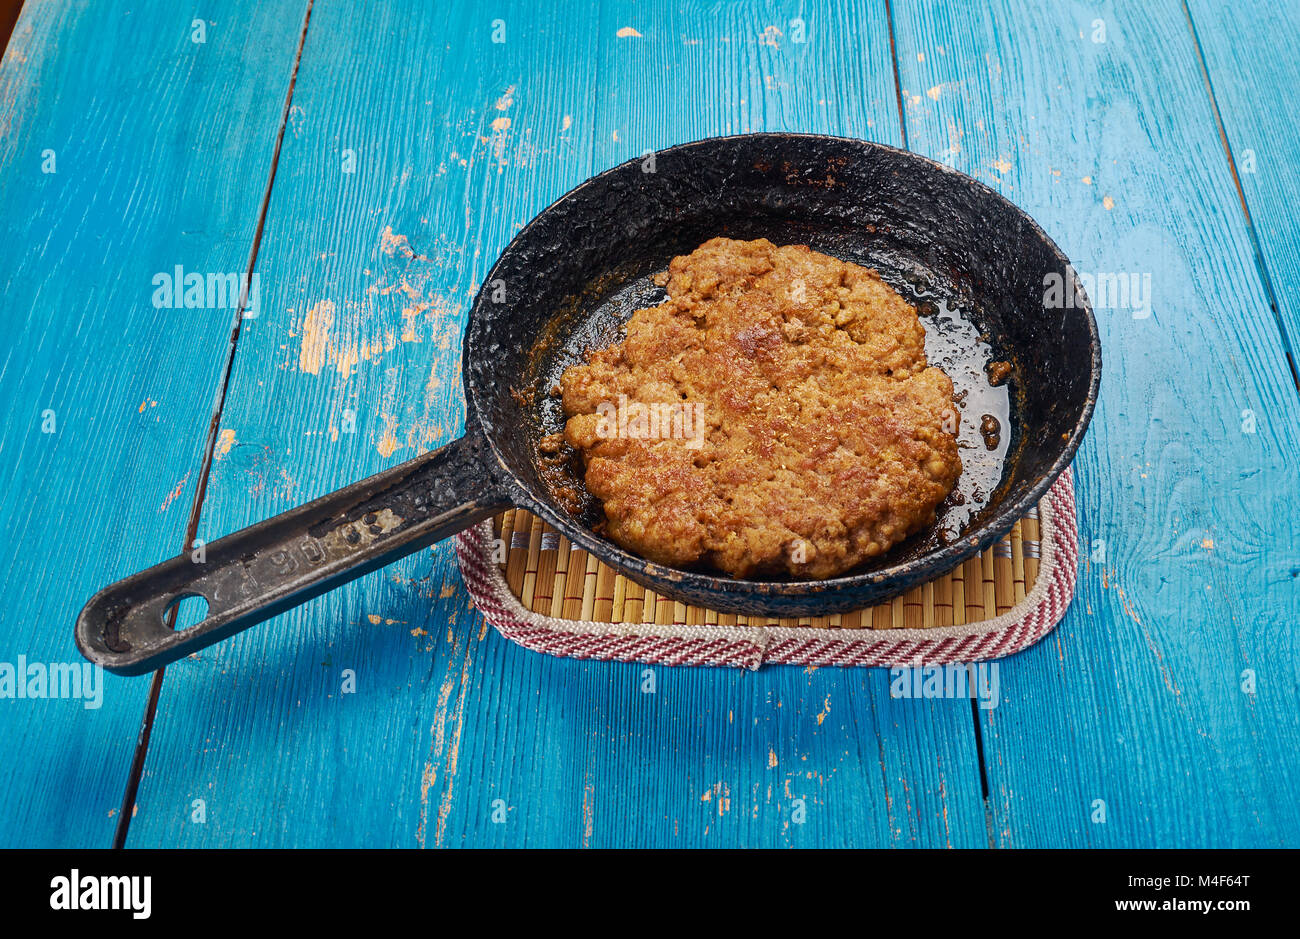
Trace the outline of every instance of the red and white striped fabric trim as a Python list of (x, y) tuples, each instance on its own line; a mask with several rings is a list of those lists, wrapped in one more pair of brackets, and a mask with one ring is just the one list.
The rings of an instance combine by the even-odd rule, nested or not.
[(924, 629), (832, 629), (742, 626), (599, 623), (558, 619), (527, 611), (509, 589), (502, 573), (491, 559), (492, 529), (490, 520), (459, 534), (456, 543), (461, 572), (477, 608), (503, 636), (531, 650), (566, 657), (670, 665), (722, 665), (756, 669), (764, 664), (835, 666), (886, 666), (967, 663), (1010, 655), (1040, 640), (1061, 620), (1073, 597), (1078, 569), (1078, 534), (1071, 469), (1067, 468), (1040, 504), (1040, 568), (1038, 578), (1025, 600), (1004, 614), (975, 624)]

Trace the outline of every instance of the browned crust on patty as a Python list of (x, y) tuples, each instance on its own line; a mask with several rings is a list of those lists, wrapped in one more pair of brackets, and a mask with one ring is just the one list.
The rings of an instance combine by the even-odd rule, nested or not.
[(843, 573), (930, 523), (961, 472), (952, 382), (941, 369), (926, 366), (923, 328), (914, 309), (872, 270), (815, 252), (806, 247), (716, 238), (670, 263), (666, 302), (634, 312), (623, 342), (592, 353), (587, 363), (568, 368), (561, 378), (566, 441), (584, 454), (586, 488), (603, 503), (610, 538), (649, 559), (678, 567), (709, 565), (737, 577), (782, 575), (816, 580)]

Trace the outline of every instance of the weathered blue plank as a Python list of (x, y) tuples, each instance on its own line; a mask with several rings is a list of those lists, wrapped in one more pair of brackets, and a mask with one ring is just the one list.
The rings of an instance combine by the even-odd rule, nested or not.
[[(27, 4), (0, 67), (0, 270), (6, 341), (0, 353), (0, 529), (7, 533), (0, 561), (0, 663), (81, 663), (70, 629), (81, 604), (104, 584), (180, 550), (233, 324), (232, 309), (158, 309), (152, 304), (156, 272), (245, 272), (302, 18), (303, 3), (260, 4), (240, 13), (209, 4), (201, 43), (190, 14), (166, 2), (143, 2), (126, 9), (73, 3)], [(104, 677), (101, 708), (66, 699), (0, 697), (0, 846), (109, 845), (149, 682)]]
[(955, 2), (894, 4), (898, 58), (911, 146), (979, 177), (1031, 211), (1085, 273), (1151, 274), (1151, 312), (1096, 295), (1106, 365), (1100, 404), (1076, 464), (1086, 562), (1074, 606), (1055, 637), (1002, 665), (1002, 704), (982, 722), (994, 834), (1002, 845), (1297, 845), (1300, 831), (1291, 798), (1300, 780), (1295, 755), (1300, 746), (1296, 627), (1300, 610), (1300, 512), (1294, 500), (1300, 409), (1257, 267), (1184, 12), (1176, 1), (1135, 6), (1070, 3), (1046, 5), (1002, 1), (978, 6)]
[(1300, 143), (1295, 132), (1296, 112), (1290, 91), (1300, 85), (1300, 6), (1290, 4), (1232, 5), (1190, 0), (1187, 7), (1203, 57), (1258, 245), (1259, 257), (1293, 360), (1300, 349), (1300, 219), (1293, 208), (1300, 202)]
[[(526, 652), (501, 639), (470, 609), (448, 543), (354, 583), (169, 669), (131, 845), (579, 845), (984, 844), (985, 827), (969, 702), (891, 702), (884, 674), (830, 670), (656, 670), (656, 693), (643, 693), (641, 666), (563, 661)], [(471, 2), (447, 5), (436, 21), (412, 8), (386, 4), (362, 20), (347, 3), (318, 0), (312, 17), (260, 258), (266, 312), (241, 336), (200, 533), (210, 539), (454, 438), (463, 419), (457, 360), (465, 313), (477, 283), (512, 234), (551, 200), (598, 169), (652, 148), (730, 130), (820, 130), (899, 141), (884, 5), (810, 4), (801, 9), (803, 43), (782, 7), (604, 5), (599, 15), (514, 1), (487, 13)], [(341, 694), (345, 668), (355, 672), (356, 694)], [(804, 799), (807, 821), (791, 823), (796, 799)], [(356, 173), (344, 172), (345, 151), (355, 152)], [(498, 798), (507, 821), (492, 824)], [(200, 798), (206, 821), (192, 822)]]

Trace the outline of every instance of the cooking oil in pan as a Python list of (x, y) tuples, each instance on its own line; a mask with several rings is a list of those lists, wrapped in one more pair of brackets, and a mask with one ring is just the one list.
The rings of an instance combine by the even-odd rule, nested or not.
[(926, 331), (925, 347), (928, 364), (941, 368), (952, 379), (958, 418), (957, 436), (962, 469), (952, 493), (940, 506), (934, 533), (938, 542), (947, 543), (958, 538), (989, 503), (1002, 479), (1013, 430), (1010, 389), (1007, 383), (992, 384), (988, 368), (994, 357), (994, 351), (972, 319), (940, 296), (910, 291)]

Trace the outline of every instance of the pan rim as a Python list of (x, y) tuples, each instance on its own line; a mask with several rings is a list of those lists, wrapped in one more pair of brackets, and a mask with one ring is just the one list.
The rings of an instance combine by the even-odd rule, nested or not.
[[(1040, 501), (1075, 457), (1094, 414), (1099, 393), (1102, 363), (1100, 333), (1090, 299), (1079, 284), (1075, 311), (1082, 313), (1088, 331), (1091, 356), (1089, 383), (1083, 406), (1062, 449), (1046, 471), (1018, 498), (1002, 502), (986, 519), (952, 543), (909, 560), (878, 569), (819, 580), (755, 580), (730, 577), (722, 573), (677, 568), (651, 561), (599, 536), (533, 496), (502, 457), (493, 433), (480, 422), (475, 382), (465, 383), (466, 428), (485, 437), (496, 463), (495, 469), (510, 503), (539, 515), (577, 546), (640, 582), (641, 578), (683, 589), (757, 598), (808, 598), (897, 581), (901, 589), (955, 568), (1006, 535), (1018, 520)], [(981, 197), (1003, 203), (1064, 267), (1075, 268), (1060, 247), (1025, 210), (991, 187), (947, 165), (907, 149), (854, 137), (800, 132), (756, 132), (702, 138), (654, 151), (655, 157), (744, 140), (769, 139), (775, 141), (802, 140), (887, 152), (904, 161), (954, 177)], [(491, 284), (511, 251), (551, 211), (601, 180), (640, 165), (642, 154), (593, 175), (554, 200), (523, 227), (502, 250), (483, 284)], [(481, 286), (468, 315), (462, 353), (462, 374), (470, 375), (471, 332), (486, 292)]]

